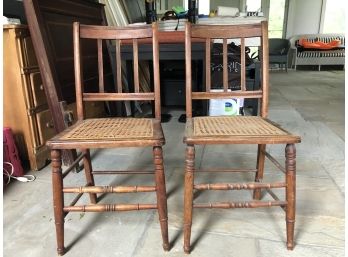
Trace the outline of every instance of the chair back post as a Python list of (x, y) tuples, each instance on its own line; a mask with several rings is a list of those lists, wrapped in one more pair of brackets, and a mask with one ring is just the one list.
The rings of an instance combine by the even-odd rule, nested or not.
[(261, 61), (262, 81), (262, 96), (260, 110), (260, 115), (265, 118), (268, 116), (269, 94), (269, 71), (268, 73), (269, 67), (269, 50), (268, 43), (269, 45), (268, 32), (268, 22), (266, 21), (262, 21), (261, 24), (262, 35), (261, 40), (262, 57)]
[(192, 53), (191, 52), (191, 24), (190, 22), (186, 22), (185, 27), (185, 66), (186, 86), (186, 114), (187, 118), (192, 118), (192, 82), (191, 57)]
[(161, 101), (160, 86), (159, 57), (159, 53), (158, 32), (158, 23), (154, 22), (152, 24), (153, 33), (153, 37), (152, 41), (153, 45), (153, 63), (154, 79), (154, 83), (155, 103), (155, 118), (161, 120)]
[(73, 38), (74, 60), (75, 85), (76, 97), (77, 119), (78, 120), (83, 120), (84, 116), (83, 96), (82, 79), (81, 57), (80, 40), (80, 23), (78, 22), (74, 22), (73, 25)]

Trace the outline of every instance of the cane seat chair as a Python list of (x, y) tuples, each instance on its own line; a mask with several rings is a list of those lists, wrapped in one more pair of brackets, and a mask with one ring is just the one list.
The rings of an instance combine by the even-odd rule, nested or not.
[[(238, 208), (249, 208), (279, 206), (286, 211), (287, 249), (293, 249), (294, 245), (293, 239), (294, 233), (295, 209), (295, 143), (300, 143), (300, 137), (291, 134), (267, 118), (268, 110), (269, 79), (268, 74), (268, 48), (267, 21), (262, 21), (261, 23), (238, 25), (192, 25), (188, 22), (185, 27), (186, 89), (186, 110), (187, 120), (184, 139), (186, 147), (184, 198), (184, 249), (185, 253), (190, 253), (190, 244), (193, 208), (221, 208), (225, 209)], [(258, 146), (256, 167), (251, 169), (229, 168), (195, 168), (195, 145), (217, 145), (219, 144), (252, 144)], [(261, 101), (260, 116), (210, 116), (192, 117), (192, 100), (227, 99), (232, 98), (255, 98)], [(256, 37), (260, 39), (262, 49), (261, 64), (261, 80), (260, 90), (246, 91), (245, 60), (245, 46), (247, 39)], [(198, 38), (206, 42), (206, 65), (205, 92), (192, 92), (191, 61), (191, 46), (192, 38)], [(253, 190), (253, 200), (236, 202), (198, 203), (193, 197), (194, 192), (201, 190)], [(227, 39), (239, 40), (241, 51), (241, 89), (236, 91), (229, 90), (227, 69), (228, 65)], [(218, 176), (219, 172), (255, 172), (255, 180), (250, 182), (232, 183), (195, 184), (193, 178), (201, 172), (214, 172), (214, 176)], [(223, 39), (223, 81), (220, 92), (211, 89), (210, 65), (211, 61), (211, 44), (214, 39)], [(264, 170), (265, 157), (267, 157), (286, 174), (284, 182), (276, 182), (268, 183), (262, 182)], [(285, 151), (286, 163), (284, 169), (266, 150), (266, 144), (286, 144)], [(286, 200), (280, 200), (270, 188), (285, 188), (286, 194)], [(274, 197), (274, 201), (261, 201), (261, 192), (262, 188)], [(204, 163), (204, 154), (200, 162)]]
[[(48, 146), (51, 150), (53, 195), (54, 215), (55, 219), (57, 242), (57, 250), (59, 255), (63, 255), (65, 251), (64, 244), (64, 217), (70, 212), (95, 212), (124, 211), (157, 209), (158, 211), (164, 250), (169, 250), (167, 216), (167, 203), (163, 162), (162, 147), (165, 141), (160, 122), (160, 116), (159, 53), (157, 24), (135, 27), (113, 27), (84, 25), (74, 22), (73, 29), (75, 78), (77, 113), (78, 119), (76, 123), (47, 142)], [(117, 170), (107, 171), (93, 170), (91, 165), (90, 148), (98, 149), (105, 148), (120, 148), (120, 152), (123, 147), (152, 147), (154, 170), (147, 171), (143, 170), (123, 171)], [(86, 119), (84, 115), (84, 103), (88, 101), (138, 101), (154, 101), (155, 109), (155, 118), (129, 118), (119, 117)], [(98, 58), (99, 92), (91, 93), (84, 92), (82, 65), (83, 61), (81, 52), (85, 41), (89, 43), (94, 40)], [(138, 44), (145, 40), (153, 43), (154, 92), (141, 92), (138, 77)], [(94, 175), (125, 174), (137, 175), (150, 174), (154, 175), (155, 186), (142, 185), (112, 186), (95, 186)], [(116, 70), (117, 78), (115, 89), (115, 93), (106, 93), (104, 87), (103, 64), (103, 45), (104, 40), (115, 40), (117, 66)], [(134, 64), (134, 92), (128, 93), (122, 93), (121, 66), (121, 53), (120, 49), (122, 40), (127, 40), (128, 43), (133, 43)], [(156, 192), (157, 203), (123, 204), (125, 203), (113, 204), (98, 203), (97, 193), (131, 193), (135, 192)], [(85, 174), (87, 182), (86, 186), (64, 187), (63, 178), (74, 168), (72, 167), (83, 160)], [(79, 149), (81, 153), (73, 165), (62, 173), (61, 151), (65, 149)], [(89, 193), (90, 204), (76, 205), (79, 199), (84, 193)], [(64, 194), (77, 193), (76, 197), (70, 205), (64, 203)]]

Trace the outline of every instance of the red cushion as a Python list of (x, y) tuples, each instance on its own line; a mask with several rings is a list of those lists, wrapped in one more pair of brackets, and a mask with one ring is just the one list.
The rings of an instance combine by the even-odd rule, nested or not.
[(299, 45), (303, 46), (304, 48), (319, 49), (326, 49), (324, 50), (336, 48), (341, 44), (341, 41), (339, 40), (333, 40), (328, 43), (325, 43), (321, 41), (310, 42), (306, 39), (305, 38), (301, 38), (299, 41)]

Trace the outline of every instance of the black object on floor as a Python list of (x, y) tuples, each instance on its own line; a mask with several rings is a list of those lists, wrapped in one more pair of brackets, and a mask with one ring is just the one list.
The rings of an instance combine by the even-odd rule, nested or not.
[(186, 123), (186, 114), (182, 114), (182, 116), (181, 114), (178, 120), (180, 123)]
[(172, 115), (170, 114), (161, 114), (161, 123), (165, 123), (170, 121), (172, 117)]

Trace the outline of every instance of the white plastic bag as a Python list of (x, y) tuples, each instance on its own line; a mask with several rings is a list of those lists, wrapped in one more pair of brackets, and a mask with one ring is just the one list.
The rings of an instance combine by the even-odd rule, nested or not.
[[(236, 98), (232, 98), (230, 99), (210, 99), (209, 102), (209, 116), (213, 116), (232, 115), (240, 115), (240, 108), (244, 106), (244, 99)], [(212, 92), (223, 92), (223, 90), (217, 89), (213, 90), (210, 91)]]

